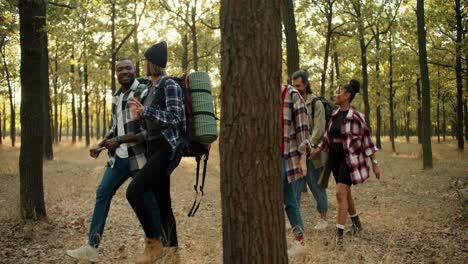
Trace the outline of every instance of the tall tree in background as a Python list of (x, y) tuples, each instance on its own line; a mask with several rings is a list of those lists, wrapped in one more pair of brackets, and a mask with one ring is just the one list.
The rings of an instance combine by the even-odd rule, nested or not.
[(222, 0), (220, 13), (222, 46), (221, 69), (222, 88), (221, 95), (222, 109), (220, 151), (222, 210), (224, 263), (287, 263), (286, 241), (279, 160), (271, 157), (278, 157), (281, 126), (278, 117), (280, 112), (281, 58), (281, 0), (264, 1), (248, 0), (243, 1), (231, 0)]
[(388, 60), (389, 68), (389, 101), (390, 123), (390, 139), (393, 153), (396, 153), (395, 139), (396, 133), (394, 111), (395, 111), (394, 102), (394, 98), (395, 94), (393, 84), (394, 84), (393, 75), (393, 54), (392, 31), (390, 31), (389, 34), (388, 44), (389, 46), (389, 62)]
[(282, 10), (283, 14), (282, 18), (283, 22), (286, 41), (287, 65), (287, 72), (289, 77), (291, 77), (293, 73), (299, 69), (299, 51), (297, 37), (296, 25), (294, 11), (294, 5), (293, 0), (281, 0), (282, 4)]
[(425, 19), (424, 10), (424, 0), (417, 0), (417, 5), (416, 9), (417, 21), (418, 43), (419, 49), (419, 59), (421, 79), (422, 89), (421, 126), (421, 133), (422, 137), (421, 139), (423, 151), (423, 169), (430, 169), (433, 167), (431, 141), (431, 116), (430, 91), (429, 74), (427, 62), (426, 37)]
[(6, 40), (7, 39), (3, 38), (1, 43), (0, 50), (2, 57), (3, 64), (7, 82), (9, 99), (10, 109), (10, 134), (11, 144), (14, 148), (15, 145), (16, 137), (16, 115), (14, 101), (13, 95), (14, 96), (13, 90), (11, 82), (11, 78), (6, 58)]
[(464, 137), (463, 133), (464, 131), (463, 126), (464, 128), (463, 103), (463, 97), (462, 60), (462, 38), (464, 30), (462, 24), (462, 12), (461, 7), (460, 0), (455, 0), (456, 26), (456, 62), (455, 69), (456, 73), (457, 93), (457, 105), (456, 109), (457, 113), (457, 131), (458, 150), (463, 152), (464, 148)]
[(42, 103), (45, 89), (48, 89), (48, 75), (44, 73), (48, 67), (47, 50), (46, 13), (47, 1), (43, 0), (19, 0), (20, 27), (21, 65), (20, 71), (21, 79), (21, 122), (22, 126), (21, 133), (21, 145), (19, 161), (20, 183), (20, 200), (21, 214), (24, 219), (31, 219), (35, 220), (47, 217), (44, 200), (43, 183), (43, 161), (42, 157), (43, 149), (44, 104)]
[(51, 120), (51, 103), (50, 96), (49, 77), (48, 79), (49, 73), (49, 69), (48, 64), (49, 60), (48, 53), (48, 40), (46, 36), (45, 41), (45, 45), (41, 48), (43, 48), (42, 60), (46, 60), (40, 64), (45, 66), (45, 68), (39, 67), (41, 76), (47, 76), (45, 85), (42, 92), (43, 98), (42, 102), (43, 104), (43, 123), (44, 121), (43, 130), (43, 140), (44, 138), (43, 147), (43, 155), (44, 159), (49, 160), (53, 160), (53, 137), (52, 126), (53, 124)]

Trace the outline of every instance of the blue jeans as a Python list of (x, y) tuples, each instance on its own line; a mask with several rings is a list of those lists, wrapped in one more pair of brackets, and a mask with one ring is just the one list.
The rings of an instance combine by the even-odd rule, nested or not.
[[(312, 160), (307, 160), (307, 176), (304, 178), (315, 199), (317, 203), (317, 211), (320, 213), (326, 213), (328, 209), (328, 202), (326, 189), (322, 188), (318, 186), (318, 180), (322, 172), (323, 167), (321, 168), (315, 169)], [(300, 205), (301, 198), (302, 188), (298, 190), (297, 197), (299, 205)]]
[(284, 200), (285, 209), (290, 223), (294, 233), (296, 237), (302, 235), (304, 231), (304, 227), (300, 211), (300, 207), (298, 201), (297, 195), (299, 191), (302, 187), (304, 183), (303, 179), (297, 180), (293, 182), (289, 183), (286, 174), (286, 166), (285, 161), (282, 157), (281, 175), (283, 184)]
[[(119, 188), (127, 179), (136, 175), (137, 171), (130, 171), (130, 168), (128, 158), (122, 158), (116, 157), (113, 168), (107, 166), (103, 177), (96, 191), (96, 201), (88, 237), (88, 243), (92, 246), (96, 248), (98, 247), (102, 237), (106, 221), (113, 196)], [(159, 210), (153, 192), (146, 192), (143, 194), (146, 203), (151, 206), (153, 214), (152, 215), (152, 220), (155, 221), (161, 235), (161, 223)]]

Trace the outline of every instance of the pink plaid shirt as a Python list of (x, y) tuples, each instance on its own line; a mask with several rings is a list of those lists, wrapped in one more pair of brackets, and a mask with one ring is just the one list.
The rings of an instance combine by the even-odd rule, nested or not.
[[(351, 106), (346, 117), (341, 126), (341, 132), (345, 140), (343, 142), (343, 146), (346, 157), (346, 162), (350, 172), (351, 179), (353, 184), (361, 183), (368, 179), (370, 175), (370, 168), (368, 158), (376, 152), (378, 151), (372, 141), (369, 129), (365, 121), (364, 115)], [(333, 112), (322, 141), (319, 146), (323, 150), (328, 152), (330, 144), (330, 137), (329, 133), (332, 125), (337, 116), (339, 109), (338, 109)]]

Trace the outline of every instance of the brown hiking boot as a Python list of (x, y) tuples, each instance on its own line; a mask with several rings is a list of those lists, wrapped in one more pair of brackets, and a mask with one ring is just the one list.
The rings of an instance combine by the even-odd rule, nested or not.
[(145, 245), (145, 249), (143, 254), (136, 258), (135, 264), (150, 264), (152, 263), (162, 256), (163, 252), (163, 246), (161, 241), (157, 239), (146, 238)]

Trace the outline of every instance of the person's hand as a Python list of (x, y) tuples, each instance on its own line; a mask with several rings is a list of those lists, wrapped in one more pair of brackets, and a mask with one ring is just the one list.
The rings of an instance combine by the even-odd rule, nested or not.
[(300, 160), (300, 167), (302, 171), (303, 176), (307, 176), (307, 155), (308, 154), (304, 153), (302, 155), (301, 153)]
[(93, 147), (94, 148), (89, 149), (90, 155), (92, 158), (97, 158), (102, 150), (101, 147), (102, 146), (97, 145)]
[(312, 159), (322, 150), (319, 148), (312, 148), (311, 152), (310, 153), (310, 159)]
[(380, 168), (378, 164), (374, 164), (373, 167), (373, 171), (377, 179), (380, 179), (381, 173), (381, 172)]
[(144, 111), (144, 106), (136, 99), (132, 97), (128, 101), (128, 105), (133, 116), (135, 120), (139, 121), (141, 118)]
[(111, 138), (113, 139), (109, 139), (105, 141), (104, 146), (107, 149), (111, 151), (113, 151), (119, 147), (119, 143), (117, 142), (116, 138)]

